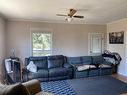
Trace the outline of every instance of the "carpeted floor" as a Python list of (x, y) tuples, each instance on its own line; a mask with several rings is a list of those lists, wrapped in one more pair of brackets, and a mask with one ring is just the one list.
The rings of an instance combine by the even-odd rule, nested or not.
[(95, 77), (87, 78), (78, 79), (66, 80), (50, 82), (44, 82), (40, 85), (42, 85), (42, 90), (51, 92), (55, 94), (56, 95), (119, 95), (119, 94), (127, 92), (127, 84), (110, 76), (103, 76), (99, 77)]

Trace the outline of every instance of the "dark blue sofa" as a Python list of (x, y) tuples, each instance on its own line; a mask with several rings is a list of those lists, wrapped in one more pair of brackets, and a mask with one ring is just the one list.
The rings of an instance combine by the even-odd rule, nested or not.
[(73, 68), (70, 64), (66, 63), (66, 57), (65, 57), (62, 55), (53, 55), (55, 56), (35, 57), (30, 57), (25, 59), (25, 63), (26, 67), (28, 65), (30, 61), (33, 61), (34, 63), (37, 67), (37, 72), (35, 73), (29, 71), (25, 69), (24, 74), (24, 81), (27, 81), (33, 79), (37, 79), (41, 81), (47, 81), (56, 80), (67, 79), (72, 78), (73, 74)]
[[(61, 55), (55, 55), (53, 56), (35, 57), (30, 57), (25, 59), (25, 63), (26, 67), (28, 65), (30, 61), (33, 61), (34, 63), (37, 67), (37, 72), (35, 73), (33, 73), (25, 69), (24, 72), (23, 77), (24, 81), (27, 81), (33, 79), (37, 79), (41, 81), (46, 81), (59, 80), (63, 79), (78, 78), (90, 77), (95, 76), (110, 75), (115, 72), (116, 72), (117, 68), (117, 65), (113, 65), (113, 64), (108, 62), (103, 59), (102, 55), (96, 56), (86, 56), (72, 57), (68, 57)], [(91, 67), (85, 70), (79, 71), (77, 70), (77, 66), (81, 66), (84, 65), (94, 65), (95, 67), (96, 68), (91, 68)], [(101, 66), (103, 65), (108, 65), (105, 67)]]
[[(114, 71), (118, 69), (113, 69), (117, 67), (117, 65), (112, 65), (114, 64), (105, 61), (101, 55), (98, 56), (87, 56), (73, 57), (67, 57), (67, 62), (72, 65), (74, 69), (74, 73), (73, 74), (74, 78), (80, 78), (87, 77), (98, 76), (102, 75), (100, 76), (105, 75), (110, 75), (115, 72), (117, 71)], [(82, 71), (78, 71), (77, 68), (77, 66), (81, 66), (83, 65), (93, 65), (96, 67), (94, 68), (90, 68)], [(104, 66), (101, 65), (106, 65), (106, 67)]]

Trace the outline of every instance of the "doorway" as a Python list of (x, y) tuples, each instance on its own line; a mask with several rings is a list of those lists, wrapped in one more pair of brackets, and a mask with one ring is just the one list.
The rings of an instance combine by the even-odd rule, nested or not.
[(102, 54), (104, 46), (104, 37), (103, 33), (89, 33), (89, 55), (97, 55)]

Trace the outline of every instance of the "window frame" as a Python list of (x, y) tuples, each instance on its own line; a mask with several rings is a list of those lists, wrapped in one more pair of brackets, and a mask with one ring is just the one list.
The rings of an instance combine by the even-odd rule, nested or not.
[(51, 36), (51, 43), (50, 47), (51, 49), (49, 50), (35, 50), (38, 51), (42, 52), (49, 51), (51, 56), (52, 54), (52, 46), (53, 41), (52, 36), (53, 35), (51, 31), (53, 30), (49, 29), (46, 29), (34, 28), (30, 28), (30, 55), (33, 56), (35, 55), (33, 55), (33, 51), (36, 51), (34, 50), (33, 49), (33, 33), (37, 33), (50, 34)]

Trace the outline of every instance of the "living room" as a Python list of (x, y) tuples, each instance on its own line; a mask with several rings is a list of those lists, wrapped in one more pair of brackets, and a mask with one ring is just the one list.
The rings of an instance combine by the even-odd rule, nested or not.
[[(51, 82), (57, 82), (63, 85), (62, 83), (66, 84), (66, 80), (71, 87), (69, 88), (71, 92), (76, 92), (71, 94), (67, 93), (62, 94), (58, 93), (58, 95), (76, 95), (85, 95), (83, 91), (89, 90), (90, 89), (94, 90), (90, 92), (86, 92), (86, 95), (93, 95), (91, 93), (95, 93), (95, 95), (116, 95), (120, 94), (127, 93), (127, 84), (117, 79), (117, 80), (113, 80), (117, 78), (110, 79), (109, 76), (120, 77), (126, 81), (127, 81), (127, 71), (126, 58), (127, 54), (126, 52), (127, 48), (126, 43), (127, 43), (126, 39), (127, 23), (127, 10), (126, 12), (127, 0), (101, 0), (103, 1), (95, 0), (83, 0), (75, 1), (77, 0), (62, 1), (56, 0), (50, 1), (48, 0), (44, 1), (38, 0), (40, 1), (33, 1), (35, 0), (29, 1), (23, 0), (21, 1), (17, 0), (11, 1), (13, 0), (0, 0), (0, 44), (1, 47), (0, 52), (0, 64), (1, 62), (0, 71), (0, 79), (1, 83), (5, 83), (7, 77), (5, 77), (4, 73), (3, 64), (5, 59), (10, 59), (10, 57), (14, 57), (18, 58), (21, 65), (20, 68), (21, 80), (17, 82), (25, 82), (33, 79), (37, 79), (37, 78), (26, 79), (26, 77), (24, 74), (24, 68), (26, 69), (31, 61), (26, 65), (25, 61), (27, 57), (30, 60), (32, 60), (33, 64), (35, 59), (31, 59), (31, 57), (38, 56), (42, 56), (46, 57), (47, 64), (49, 64), (50, 56), (56, 56), (53, 59), (57, 56), (64, 59), (63, 56), (66, 58), (67, 62), (73, 63), (81, 63), (87, 63), (85, 69), (89, 69), (92, 68), (91, 71), (89, 70), (89, 74), (85, 75), (85, 70), (81, 73), (76, 72), (75, 74), (76, 75), (72, 74), (73, 78), (65, 78), (61, 77), (55, 78), (56, 76), (55, 74), (51, 79), (48, 73), (48, 79), (44, 81), (44, 85)], [(101, 68), (97, 65), (101, 65), (97, 61), (93, 64), (98, 68), (93, 70), (92, 66), (87, 66), (94, 62), (93, 60), (98, 58), (98, 56), (102, 55), (107, 53), (113, 55), (114, 52), (120, 55), (121, 59), (117, 66), (116, 65), (117, 70), (114, 70), (114, 67), (106, 70), (103, 72)], [(104, 86), (107, 84), (103, 84), (103, 79), (102, 84), (98, 84), (98, 80), (102, 80), (100, 79), (102, 78), (113, 84), (112, 91), (116, 90), (116, 92), (112, 92), (108, 89), (97, 92), (100, 89), (96, 86)], [(84, 85), (80, 87), (76, 86), (79, 82), (76, 85), (75, 81), (80, 81), (84, 82), (83, 79), (84, 79), (86, 83), (89, 81), (94, 83), (93, 87), (93, 88), (84, 89), (81, 88), (85, 86)], [(121, 37), (119, 41), (112, 41), (110, 35), (120, 35)], [(57, 92), (52, 92), (47, 90), (46, 86), (40, 90), (50, 92), (56, 95)], [(71, 64), (73, 69), (72, 73), (75, 73), (75, 67)], [(44, 37), (46, 37), (46, 45), (43, 41)], [(124, 89), (115, 88), (119, 86)], [(114, 81), (118, 83), (118, 85), (115, 85)], [(41, 41), (36, 43), (37, 39)], [(109, 93), (105, 93), (105, 92), (109, 90)], [(93, 82), (90, 81), (95, 78)], [(40, 76), (38, 79), (40, 82)], [(11, 93), (6, 95), (12, 95)], [(101, 58), (99, 56), (99, 61)], [(58, 62), (58, 58), (57, 60), (56, 64)], [(66, 75), (70, 73), (69, 71)], [(113, 70), (111, 73), (110, 70)], [(93, 89), (95, 87), (97, 89)], [(68, 87), (67, 85), (64, 86)], [(79, 87), (80, 89), (76, 88)]]

